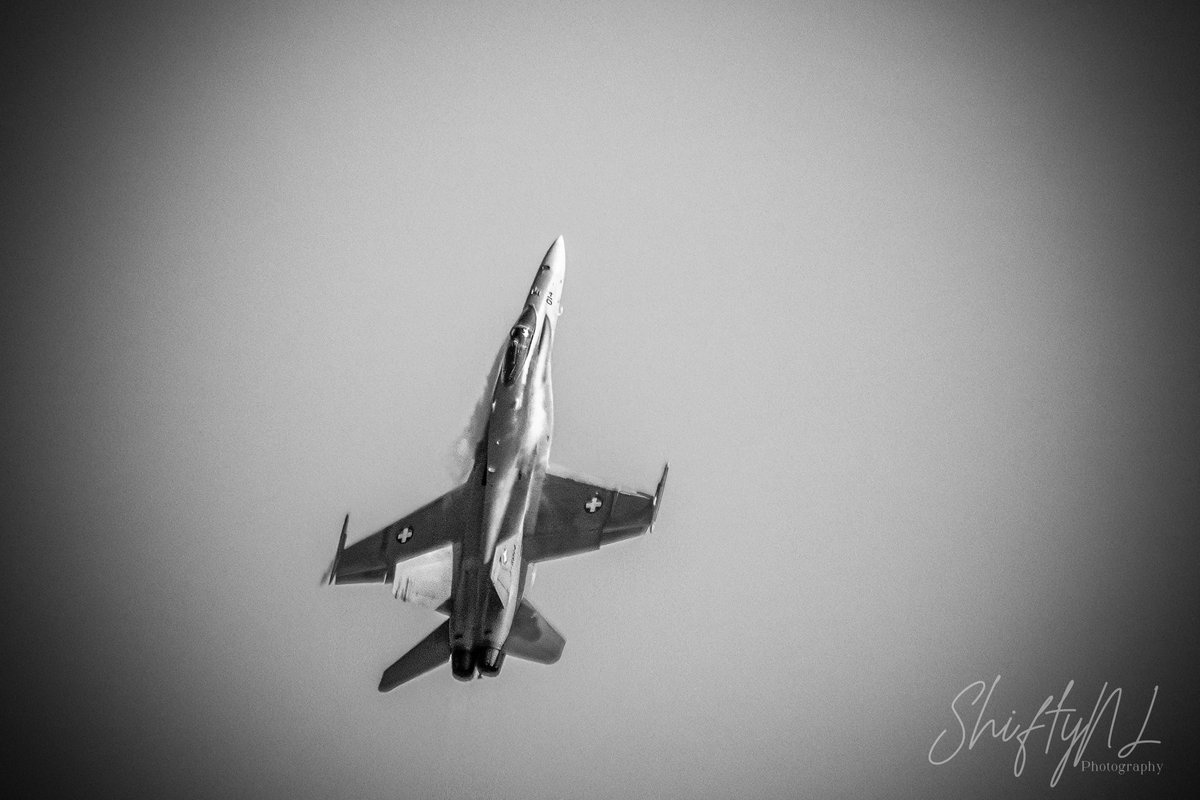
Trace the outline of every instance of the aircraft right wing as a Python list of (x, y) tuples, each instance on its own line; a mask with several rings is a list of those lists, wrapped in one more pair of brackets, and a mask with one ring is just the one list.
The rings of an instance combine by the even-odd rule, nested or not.
[(346, 526), (344, 522), (337, 553), (327, 575), (328, 583), (382, 583), (394, 578), (397, 564), (425, 556), (412, 563), (424, 573), (449, 576), (450, 569), (447, 546), (453, 544), (462, 528), (462, 516), (466, 509), (461, 501), (465, 486), (460, 486), (433, 501), (350, 546), (345, 546)]
[(525, 560), (532, 563), (594, 550), (605, 544), (643, 534), (652, 529), (659, 507), (669, 466), (665, 466), (654, 495), (598, 485), (587, 479), (546, 471), (535, 532), (524, 536), (523, 551)]

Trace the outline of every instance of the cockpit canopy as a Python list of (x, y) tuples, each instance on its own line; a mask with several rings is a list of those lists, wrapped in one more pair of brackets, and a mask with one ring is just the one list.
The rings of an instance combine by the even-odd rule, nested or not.
[(503, 385), (511, 385), (520, 371), (526, 360), (532, 338), (532, 333), (536, 323), (536, 314), (532, 308), (526, 307), (516, 324), (510, 332), (509, 343), (505, 353), (501, 377)]

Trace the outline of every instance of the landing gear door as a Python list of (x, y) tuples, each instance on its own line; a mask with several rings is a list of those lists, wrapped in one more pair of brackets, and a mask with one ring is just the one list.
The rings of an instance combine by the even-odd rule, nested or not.
[(521, 541), (520, 536), (515, 536), (498, 543), (493, 558), (491, 573), (491, 578), (495, 588), (504, 606), (508, 608), (516, 596), (519, 584), (520, 545)]

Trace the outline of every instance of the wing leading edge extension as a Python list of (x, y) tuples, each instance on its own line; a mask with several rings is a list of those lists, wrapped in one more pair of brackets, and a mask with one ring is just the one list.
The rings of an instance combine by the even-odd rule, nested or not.
[(605, 544), (640, 535), (652, 530), (662, 496), (669, 466), (665, 466), (654, 495), (627, 491), (595, 484), (584, 478), (570, 476), (559, 470), (547, 471), (535, 531), (524, 538), (524, 558), (530, 562), (543, 561), (594, 550)]

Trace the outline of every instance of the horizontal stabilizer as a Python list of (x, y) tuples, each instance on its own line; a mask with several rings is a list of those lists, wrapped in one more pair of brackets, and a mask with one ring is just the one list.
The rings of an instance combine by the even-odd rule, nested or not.
[(449, 618), (393, 664), (383, 673), (379, 686), (379, 692), (387, 692), (446, 663), (450, 659), (451, 649), (449, 638)]
[(504, 647), (505, 652), (515, 657), (544, 664), (552, 664), (558, 661), (565, 645), (565, 639), (526, 599), (522, 600), (515, 613), (511, 629)]

